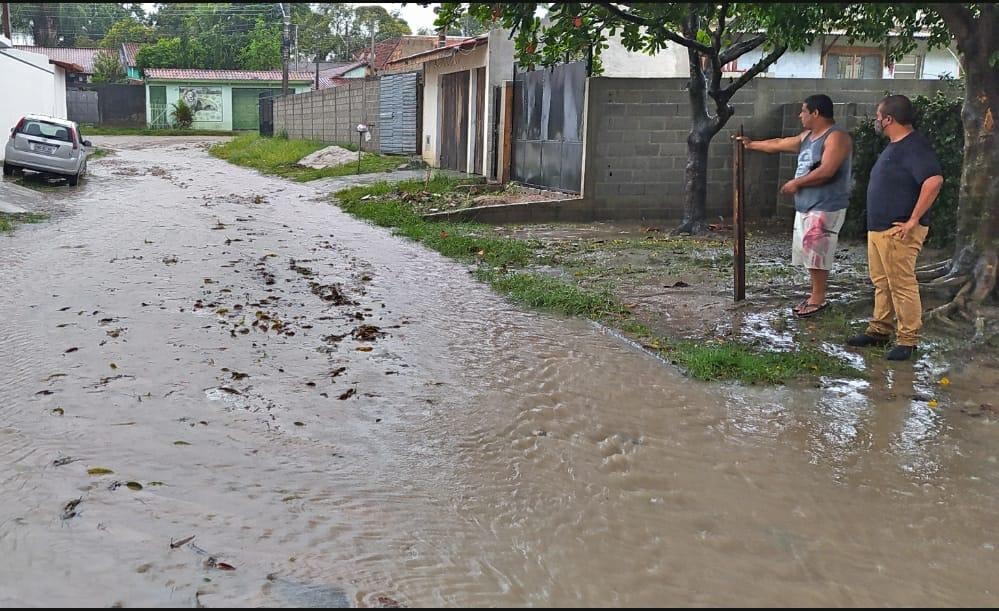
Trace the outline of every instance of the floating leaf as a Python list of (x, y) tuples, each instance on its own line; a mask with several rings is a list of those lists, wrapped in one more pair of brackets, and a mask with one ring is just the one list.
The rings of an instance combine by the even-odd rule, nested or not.
[(113, 370), (117, 369), (119, 367), (114, 363), (110, 363), (110, 368)]
[(174, 442), (174, 445), (181, 446), (187, 446), (192, 445), (188, 442), (180, 440)]
[(365, 352), (369, 352), (373, 350), (374, 349), (370, 346), (360, 346), (355, 350)]
[(88, 468), (87, 472), (89, 475), (94, 476), (113, 474), (114, 472), (109, 469), (101, 467)]
[(61, 407), (57, 407), (50, 411), (54, 414), (60, 416), (64, 415), (64, 411)]
[(68, 349), (63, 353), (69, 354), (67, 353), (72, 353), (77, 351), (80, 349), (77, 347), (72, 347)]
[(294, 424), (296, 426), (305, 426), (303, 422), (297, 421), (295, 421)]
[(147, 483), (147, 486), (161, 486), (166, 485), (162, 482), (158, 481), (152, 481)]
[(940, 384), (945, 386), (950, 384), (950, 380), (946, 377), (944, 377), (940, 379)]
[(937, 400), (933, 399), (927, 403), (928, 407), (933, 408), (937, 408), (939, 404)]
[(126, 483), (126, 487), (127, 487), (131, 490), (135, 491), (139, 491), (143, 489), (143, 487), (140, 483), (132, 481)]

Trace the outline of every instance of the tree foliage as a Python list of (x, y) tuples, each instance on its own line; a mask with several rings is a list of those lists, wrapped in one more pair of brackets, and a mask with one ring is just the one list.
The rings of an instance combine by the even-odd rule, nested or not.
[(122, 43), (150, 43), (155, 42), (158, 38), (157, 32), (152, 28), (140, 22), (133, 17), (129, 16), (113, 24), (105, 35), (100, 41), (98, 46), (109, 49), (118, 49)]
[(139, 18), (144, 14), (140, 4), (132, 3), (10, 3), (11, 23), (14, 31), (31, 33), (36, 46), (60, 47), (73, 46), (77, 41), (92, 45), (103, 38), (115, 23), (130, 16)]
[(126, 73), (124, 68), (121, 63), (120, 57), (118, 52), (114, 50), (102, 50), (95, 54), (93, 62), (94, 68), (92, 79), (94, 83), (124, 83), (126, 80)]
[(250, 33), (246, 46), (240, 54), (240, 64), (243, 69), (250, 70), (266, 70), (279, 69), (282, 63), (281, 48), (281, 27), (276, 24), (267, 24), (263, 19), (259, 19), (256, 24), (254, 30)]

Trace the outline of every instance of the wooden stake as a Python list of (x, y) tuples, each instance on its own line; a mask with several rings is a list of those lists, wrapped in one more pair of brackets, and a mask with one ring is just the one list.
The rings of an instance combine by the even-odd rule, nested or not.
[[(744, 195), (745, 191), (744, 178), (744, 148), (740, 140), (734, 140), (733, 177), (733, 213), (734, 247), (734, 302), (745, 300), (745, 208)], [(740, 125), (739, 136), (744, 136), (743, 125)]]

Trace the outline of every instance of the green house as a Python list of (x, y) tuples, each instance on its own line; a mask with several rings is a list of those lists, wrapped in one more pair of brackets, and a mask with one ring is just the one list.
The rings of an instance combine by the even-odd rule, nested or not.
[[(259, 98), (282, 95), (282, 71), (252, 71), (149, 68), (145, 70), (147, 124), (152, 128), (169, 127), (172, 123), (170, 113), (175, 103), (183, 98), (192, 109), (194, 117), (193, 129), (209, 130), (257, 130), (259, 126)], [(299, 93), (309, 91), (314, 84), (314, 76), (306, 72), (289, 72), (289, 93)]]

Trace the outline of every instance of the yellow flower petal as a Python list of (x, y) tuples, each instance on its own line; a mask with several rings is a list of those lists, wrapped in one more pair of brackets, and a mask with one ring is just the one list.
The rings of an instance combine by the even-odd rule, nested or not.
[(944, 377), (940, 379), (940, 384), (945, 386), (950, 384), (950, 380), (946, 377)]

